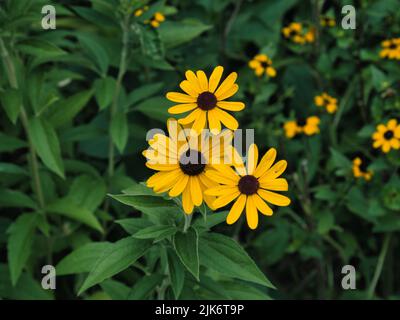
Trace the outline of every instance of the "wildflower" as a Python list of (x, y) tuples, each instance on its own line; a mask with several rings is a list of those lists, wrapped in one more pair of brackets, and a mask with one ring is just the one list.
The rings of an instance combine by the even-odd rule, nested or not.
[(316, 106), (321, 107), (325, 107), (326, 111), (329, 113), (335, 113), (337, 110), (337, 99), (331, 96), (324, 92), (320, 95), (318, 95), (314, 97), (314, 102)]
[(285, 134), (287, 138), (292, 138), (296, 136), (298, 134), (303, 133), (306, 135), (310, 136), (316, 134), (320, 132), (319, 127), (320, 119), (316, 116), (312, 116), (308, 117), (304, 120), (300, 119), (295, 121), (293, 120), (288, 121), (284, 124), (284, 128)]
[(162, 13), (158, 12), (156, 12), (150, 20), (146, 20), (145, 22), (146, 24), (150, 23), (150, 24), (153, 28), (157, 28), (159, 27), (161, 23), (165, 21), (165, 17)]
[(333, 27), (337, 24), (336, 23), (335, 19), (334, 19), (330, 17), (324, 16), (320, 18), (320, 25), (323, 27)]
[(169, 119), (167, 123), (169, 136), (161, 134), (157, 134), (149, 141), (150, 147), (142, 153), (147, 159), (146, 166), (151, 169), (158, 171), (147, 180), (147, 186), (153, 189), (157, 193), (161, 193), (168, 192), (170, 197), (179, 197), (182, 193), (182, 203), (183, 209), (186, 214), (191, 214), (195, 206), (199, 206), (204, 202), (212, 209), (214, 209), (213, 203), (215, 197), (204, 194), (204, 190), (216, 186), (217, 183), (208, 178), (205, 174), (206, 170), (213, 168), (213, 163), (223, 163), (220, 158), (224, 157), (224, 153), (219, 142), (222, 138), (224, 143), (232, 141), (233, 135), (231, 131), (226, 130), (213, 140), (218, 142), (210, 144), (210, 140), (196, 135), (187, 135), (184, 130), (178, 128), (178, 122), (174, 119)]
[(292, 22), (287, 26), (282, 29), (282, 32), (285, 38), (289, 39), (295, 43), (300, 44), (302, 44), (311, 43), (315, 41), (315, 27), (303, 28), (303, 24), (296, 22)]
[(143, 15), (143, 13), (147, 11), (150, 8), (147, 6), (142, 7), (144, 8), (140, 8), (134, 11), (134, 13), (133, 13), (135, 17), (141, 17), (139, 16)]
[(371, 180), (373, 174), (371, 170), (367, 170), (366, 166), (365, 165), (365, 161), (364, 161), (359, 157), (357, 157), (353, 159), (353, 164), (352, 168), (353, 174), (355, 178), (363, 178), (367, 181)]
[(216, 134), (221, 131), (221, 123), (231, 130), (235, 130), (239, 127), (236, 119), (226, 111), (239, 111), (243, 110), (245, 106), (243, 102), (223, 101), (232, 96), (237, 92), (239, 87), (235, 82), (237, 78), (237, 73), (233, 72), (219, 85), (223, 71), (223, 66), (217, 66), (213, 71), (209, 79), (203, 71), (197, 71), (196, 74), (192, 71), (185, 71), (186, 79), (180, 83), (180, 87), (186, 93), (170, 92), (165, 96), (171, 101), (180, 103), (168, 109), (168, 112), (172, 114), (180, 114), (190, 112), (185, 118), (179, 119), (179, 123), (183, 125), (193, 124), (192, 128), (199, 133), (206, 127), (207, 122), (211, 131)]
[(275, 77), (276, 75), (276, 70), (272, 65), (272, 61), (267, 55), (263, 54), (257, 54), (249, 63), (249, 67), (253, 69), (254, 69), (256, 75), (260, 77), (261, 76), (265, 73), (268, 77)]
[(381, 148), (384, 153), (388, 153), (392, 149), (396, 149), (396, 150), (400, 148), (400, 126), (396, 119), (390, 119), (386, 125), (380, 124), (376, 127), (376, 131), (373, 133), (372, 138), (374, 140), (373, 145), (374, 148)]
[(246, 217), (248, 226), (252, 229), (256, 228), (258, 224), (258, 211), (265, 215), (269, 216), (273, 214), (273, 211), (267, 202), (278, 206), (288, 206), (291, 200), (287, 197), (271, 191), (288, 191), (288, 184), (285, 178), (279, 178), (285, 170), (287, 166), (287, 162), (282, 160), (273, 165), (277, 153), (274, 148), (269, 149), (258, 165), (258, 147), (253, 143), (249, 148), (247, 156), (246, 166), (237, 154), (238, 161), (234, 165), (235, 171), (231, 166), (227, 165), (214, 166), (212, 170), (206, 170), (206, 176), (221, 185), (206, 190), (205, 194), (218, 197), (213, 203), (215, 208), (221, 208), (235, 200), (235, 201), (228, 214), (226, 222), (231, 225), (238, 220), (245, 208), (246, 210)]
[(395, 38), (391, 39), (385, 40), (380, 44), (382, 48), (379, 54), (381, 58), (395, 59), (400, 60), (400, 38)]

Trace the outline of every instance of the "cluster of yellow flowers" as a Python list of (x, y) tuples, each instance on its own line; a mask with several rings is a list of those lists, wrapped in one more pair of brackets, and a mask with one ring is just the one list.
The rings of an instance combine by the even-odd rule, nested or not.
[(379, 54), (381, 58), (385, 58), (392, 59), (400, 60), (400, 38), (394, 38), (392, 39), (384, 40), (381, 44), (382, 49), (381, 50)]
[[(159, 27), (161, 23), (165, 21), (165, 16), (160, 12), (155, 12), (153, 16), (148, 20), (145, 20), (144, 23), (146, 24), (150, 24), (153, 28), (157, 28)], [(139, 17), (143, 15), (149, 8), (148, 6), (144, 6), (143, 8), (140, 8), (134, 11), (134, 13), (133, 13), (135, 17)]]
[(365, 167), (365, 161), (364, 161), (359, 157), (357, 157), (353, 159), (353, 165), (352, 169), (354, 177), (357, 178), (363, 178), (367, 181), (370, 181), (372, 177), (373, 173), (371, 170), (367, 170)]
[[(185, 71), (186, 79), (180, 83), (180, 88), (186, 93), (168, 92), (166, 98), (178, 104), (168, 109), (171, 114), (190, 113), (179, 120), (169, 119), (167, 123), (168, 135), (156, 134), (149, 142), (150, 147), (142, 153), (147, 159), (146, 166), (158, 172), (148, 179), (147, 185), (157, 193), (168, 192), (169, 197), (178, 197), (182, 195), (182, 206), (185, 214), (191, 214), (193, 210), (204, 202), (213, 210), (223, 207), (234, 201), (226, 220), (228, 224), (236, 223), (244, 210), (249, 228), (254, 229), (258, 226), (258, 212), (268, 216), (273, 214), (273, 210), (267, 203), (279, 206), (288, 206), (291, 199), (273, 191), (288, 191), (288, 184), (285, 178), (280, 178), (287, 166), (287, 162), (283, 159), (274, 164), (277, 154), (274, 148), (269, 149), (262, 158), (258, 161), (258, 147), (254, 144), (250, 144), (245, 161), (232, 144), (234, 130), (238, 129), (238, 121), (228, 112), (238, 112), (246, 107), (242, 102), (226, 101), (238, 91), (237, 75), (234, 71), (221, 82), (224, 67), (218, 66), (213, 71), (209, 79), (203, 71)], [(222, 131), (221, 124), (228, 128)]]
[(315, 41), (315, 31), (314, 27), (309, 27), (307, 30), (304, 28), (302, 23), (294, 22), (292, 22), (287, 26), (282, 29), (282, 32), (285, 38), (287, 38), (294, 42), (294, 43), (301, 44), (311, 43)]
[(320, 25), (323, 27), (333, 27), (337, 24), (336, 23), (335, 19), (334, 19), (330, 17), (324, 16), (320, 18)]
[(249, 63), (249, 67), (254, 70), (255, 74), (260, 77), (265, 74), (269, 77), (275, 77), (277, 72), (276, 73), (276, 69), (272, 66), (272, 61), (267, 55), (263, 54), (257, 54)]
[(284, 128), (285, 134), (287, 138), (293, 138), (297, 135), (302, 133), (308, 136), (310, 136), (319, 133), (320, 131), (319, 127), (320, 121), (319, 117), (315, 116), (312, 116), (308, 117), (304, 120), (294, 120), (288, 121), (284, 124)]
[(328, 113), (335, 113), (337, 110), (337, 99), (331, 96), (324, 92), (320, 95), (318, 95), (314, 97), (314, 102), (316, 106), (320, 107), (324, 107)]
[(400, 149), (400, 126), (396, 119), (390, 119), (386, 125), (380, 124), (376, 127), (376, 131), (372, 134), (373, 144), (373, 148), (380, 148), (384, 153), (388, 153), (392, 149), (396, 150)]

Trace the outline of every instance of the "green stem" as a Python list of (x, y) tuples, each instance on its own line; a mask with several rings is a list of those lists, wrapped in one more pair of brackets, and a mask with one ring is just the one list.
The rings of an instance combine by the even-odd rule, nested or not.
[(383, 243), (380, 254), (379, 254), (377, 266), (376, 266), (373, 278), (368, 290), (367, 295), (367, 299), (372, 299), (373, 296), (382, 271), (383, 265), (386, 257), (390, 242), (391, 238), (391, 233), (387, 234), (386, 233)]
[[(20, 116), (22, 124), (24, 128), (28, 141), (30, 153), (30, 160), (29, 162), (32, 176), (34, 183), (34, 191), (36, 194), (40, 208), (43, 209), (45, 205), (39, 172), (39, 168), (33, 141), (28, 129), (29, 125), (28, 117), (25, 110), (23, 106), (21, 106)], [(5, 66), (9, 82), (11, 87), (18, 90), (18, 83), (17, 79), (14, 65), (12, 60), (6, 48), (2, 38), (0, 38), (0, 46), (2, 59)]]
[(186, 233), (189, 228), (191, 224), (191, 219), (192, 221), (193, 214), (187, 215), (189, 214), (184, 214), (185, 220), (185, 222), (183, 232)]

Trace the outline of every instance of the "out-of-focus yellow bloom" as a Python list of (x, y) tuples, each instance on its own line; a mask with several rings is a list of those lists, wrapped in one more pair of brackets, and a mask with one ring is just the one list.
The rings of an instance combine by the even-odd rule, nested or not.
[(145, 22), (146, 24), (150, 23), (150, 24), (153, 28), (157, 28), (159, 27), (161, 23), (165, 21), (165, 16), (160, 12), (156, 12), (150, 20), (146, 20)]
[(290, 139), (294, 137), (298, 134), (302, 133), (309, 136), (316, 134), (320, 132), (319, 125), (320, 121), (319, 117), (315, 116), (311, 116), (309, 117), (308, 117), (304, 120), (299, 120), (293, 121), (295, 120), (287, 121), (284, 125), (284, 129), (286, 137)]
[(363, 178), (367, 181), (370, 181), (372, 177), (373, 173), (371, 170), (367, 170), (364, 165), (365, 164), (360, 157), (357, 157), (353, 159), (353, 167), (352, 165), (353, 176), (356, 178)]
[(323, 16), (325, 17), (321, 17), (320, 21), (320, 25), (323, 27), (334, 27), (336, 24), (336, 22), (334, 18)]
[(318, 95), (314, 97), (314, 102), (317, 107), (325, 107), (326, 111), (329, 113), (335, 113), (337, 110), (337, 103), (338, 103), (337, 99), (329, 95), (325, 92), (324, 92), (320, 95)]
[(249, 63), (249, 67), (254, 70), (255, 74), (260, 77), (264, 74), (271, 78), (276, 76), (276, 70), (272, 65), (272, 61), (267, 55), (263, 54), (257, 54)]
[(381, 46), (382, 48), (379, 54), (380, 57), (395, 60), (400, 60), (400, 38), (392, 38), (394, 39), (390, 39), (382, 41)]
[(133, 13), (135, 17), (141, 17), (139, 16), (143, 15), (143, 13), (147, 11), (150, 8), (147, 6), (142, 7), (144, 8), (140, 8), (134, 11), (134, 13)]
[(386, 125), (380, 124), (376, 127), (376, 131), (373, 133), (372, 138), (374, 140), (373, 145), (374, 148), (381, 148), (384, 153), (388, 153), (392, 149), (396, 150), (400, 149), (400, 126), (396, 119), (390, 119)]
[(282, 27), (282, 32), (285, 38), (289, 39), (293, 42), (298, 44), (302, 44), (311, 43), (315, 41), (315, 28), (313, 27), (305, 28), (304, 29), (303, 24), (296, 22), (292, 22), (287, 26), (283, 28)]

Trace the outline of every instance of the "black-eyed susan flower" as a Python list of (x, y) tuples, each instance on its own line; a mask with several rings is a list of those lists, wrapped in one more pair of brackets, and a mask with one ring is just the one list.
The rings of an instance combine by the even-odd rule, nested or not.
[(272, 61), (267, 55), (263, 54), (257, 54), (249, 63), (249, 67), (254, 70), (255, 74), (260, 77), (265, 74), (269, 77), (275, 77), (276, 75), (276, 70), (272, 65)]
[(372, 134), (373, 144), (373, 148), (380, 148), (384, 153), (388, 153), (392, 149), (396, 150), (400, 148), (400, 126), (396, 119), (390, 119), (386, 125), (380, 124), (376, 127), (376, 131)]
[(230, 144), (233, 138), (233, 131), (225, 130), (212, 139), (208, 139), (205, 135), (191, 135), (180, 127), (175, 119), (169, 119), (167, 123), (169, 135), (157, 134), (149, 141), (150, 147), (142, 153), (147, 159), (146, 166), (151, 169), (158, 171), (147, 180), (147, 186), (153, 189), (157, 193), (161, 193), (168, 192), (170, 197), (177, 197), (182, 195), (182, 203), (183, 209), (186, 214), (191, 214), (195, 206), (199, 206), (204, 202), (212, 209), (214, 209), (213, 204), (215, 197), (204, 194), (204, 190), (212, 187), (218, 184), (205, 176), (205, 171), (212, 168), (214, 163), (223, 163), (224, 151), (223, 145)]
[(392, 38), (394, 39), (390, 39), (382, 41), (381, 46), (382, 48), (379, 54), (381, 58), (385, 58), (392, 59), (400, 60), (400, 38)]
[(273, 215), (273, 210), (267, 203), (279, 206), (287, 206), (291, 203), (289, 198), (272, 191), (288, 191), (288, 184), (286, 179), (280, 177), (287, 167), (287, 161), (281, 160), (274, 164), (277, 152), (273, 147), (264, 155), (258, 164), (258, 147), (253, 143), (249, 148), (247, 155), (246, 167), (237, 153), (234, 157), (238, 160), (233, 164), (234, 169), (230, 166), (225, 164), (213, 167), (211, 170), (206, 170), (206, 176), (220, 185), (206, 190), (205, 194), (218, 197), (213, 203), (215, 208), (221, 208), (235, 201), (229, 212), (226, 222), (231, 225), (238, 220), (244, 210), (246, 213), (246, 218), (248, 225), (251, 229), (255, 229), (258, 225), (258, 211), (267, 216)]
[(165, 16), (160, 12), (156, 12), (150, 20), (146, 20), (145, 23), (147, 24), (149, 23), (153, 28), (157, 28), (159, 27), (161, 23), (165, 21)]
[(314, 97), (314, 102), (316, 106), (320, 107), (324, 107), (328, 113), (335, 113), (337, 110), (337, 103), (338, 103), (337, 99), (331, 96), (324, 92), (320, 95), (318, 95)]
[(354, 178), (362, 178), (366, 180), (367, 181), (371, 180), (373, 173), (372, 171), (367, 169), (366, 162), (361, 159), (361, 157), (355, 157), (353, 160), (352, 170)]
[(238, 129), (238, 121), (230, 114), (226, 111), (240, 111), (244, 109), (245, 105), (241, 102), (225, 101), (236, 93), (239, 87), (235, 82), (237, 78), (237, 72), (230, 73), (226, 79), (220, 84), (223, 71), (223, 66), (217, 66), (213, 71), (209, 80), (204, 72), (200, 70), (195, 73), (190, 70), (185, 73), (187, 79), (180, 83), (180, 87), (186, 93), (170, 92), (165, 96), (171, 101), (180, 103), (168, 109), (168, 112), (172, 114), (181, 114), (190, 112), (186, 117), (178, 120), (180, 124), (185, 125), (192, 124), (192, 128), (199, 133), (205, 128), (207, 124), (212, 133), (216, 134), (221, 131), (221, 123), (229, 129), (234, 130)]
[(139, 16), (143, 15), (143, 13), (147, 11), (150, 8), (147, 6), (142, 7), (144, 8), (140, 8), (134, 11), (134, 13), (133, 13), (135, 17), (141, 17)]
[(282, 29), (282, 32), (285, 38), (289, 39), (293, 42), (298, 44), (302, 44), (311, 43), (315, 41), (315, 28), (311, 26), (307, 28), (304, 27), (302, 23), (294, 22), (292, 22), (287, 26)]
[(292, 120), (285, 122), (284, 127), (285, 134), (287, 138), (292, 138), (296, 136), (298, 134), (303, 133), (308, 136), (310, 136), (316, 134), (320, 132), (319, 127), (320, 120), (319, 117), (315, 116), (310, 116), (303, 120), (303, 119), (296, 120)]
[(336, 23), (335, 19), (334, 19), (330, 17), (324, 16), (320, 18), (320, 25), (323, 27), (333, 27), (337, 24)]

